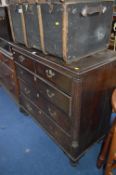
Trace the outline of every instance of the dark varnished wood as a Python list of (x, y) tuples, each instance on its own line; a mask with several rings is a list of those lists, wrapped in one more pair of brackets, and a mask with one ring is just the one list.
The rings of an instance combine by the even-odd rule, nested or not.
[[(76, 161), (84, 152), (90, 146), (103, 136), (107, 131), (109, 124), (111, 110), (110, 106), (110, 102), (111, 94), (113, 89), (116, 85), (116, 77), (115, 79), (116, 71), (116, 57), (115, 53), (107, 50), (102, 52), (98, 53), (74, 63), (70, 64), (65, 64), (56, 60), (55, 58), (47, 56), (41, 56), (43, 55), (38, 53), (35, 55), (31, 54), (28, 50), (23, 49), (16, 46), (12, 48), (16, 52), (19, 48), (19, 52), (23, 51), (23, 54), (32, 59), (35, 64), (35, 71), (34, 73), (27, 69), (18, 62), (16, 62), (18, 70), (19, 66), (24, 72), (22, 77), (18, 72), (19, 77), (27, 83), (26, 87), (31, 83), (31, 89), (34, 84), (34, 90), (31, 90), (32, 95), (26, 97), (30, 100), (50, 117), (63, 129), (69, 134), (67, 125), (64, 119), (69, 118), (71, 139), (70, 140), (70, 150), (66, 151), (73, 161)], [(46, 89), (50, 89), (51, 94), (54, 93), (58, 94), (52, 100), (48, 98), (46, 93)], [(65, 99), (64, 97), (68, 97), (70, 100), (70, 105), (66, 105), (65, 109)], [(49, 77), (47, 77), (46, 70), (51, 70), (51, 72), (47, 72)], [(22, 92), (25, 96), (24, 90), (25, 88), (22, 88)], [(68, 116), (63, 115), (65, 111)], [(61, 104), (59, 98), (63, 100)], [(61, 98), (62, 94), (64, 98)], [(67, 112), (67, 106), (69, 111)], [(63, 148), (67, 150), (67, 147)], [(68, 84), (66, 83), (68, 79)], [(68, 114), (70, 110), (70, 115)]]
[(23, 94), (31, 101), (43, 111), (53, 120), (63, 129), (61, 130), (65, 130), (68, 133), (70, 133), (70, 118), (64, 113), (51, 103), (49, 103), (49, 101), (44, 98), (43, 97), (39, 92), (36, 87), (36, 86), (32, 85), (34, 86), (29, 85), (28, 83), (28, 85), (23, 81), (21, 80), (19, 81), (20, 85), (20, 90), (22, 94)]
[(21, 68), (21, 64), (20, 67), (18, 64), (16, 67), (17, 76), (24, 80), (25, 81), (31, 84), (32, 84), (36, 81), (34, 79), (34, 75), (25, 69), (24, 70), (22, 66)]
[(26, 56), (16, 52), (13, 52), (14, 58), (16, 62), (17, 62), (28, 69), (33, 72), (35, 72), (34, 63), (31, 58), (30, 60), (28, 56), (27, 58)]
[(19, 92), (18, 86), (18, 82), (17, 80), (15, 67), (14, 62), (12, 59), (13, 58), (10, 58), (3, 54), (3, 53), (4, 52), (0, 53), (0, 79), (4, 86), (14, 95), (17, 100), (18, 100)]
[(41, 94), (48, 100), (60, 108), (69, 115), (71, 115), (70, 107), (71, 103), (71, 98), (72, 97), (68, 96), (60, 91), (57, 90), (59, 89), (54, 89), (56, 88), (50, 86), (47, 84), (43, 82), (39, 79), (37, 79), (37, 88), (40, 94)]
[[(110, 102), (111, 96), (113, 90), (116, 86), (116, 53), (108, 50), (105, 50), (70, 64), (65, 64), (63, 61), (59, 60), (55, 57), (44, 55), (37, 51), (35, 55), (35, 50), (25, 49), (24, 47), (10, 43), (12, 48), (13, 52), (18, 53), (25, 56), (27, 61), (30, 60), (34, 63), (34, 70), (31, 70), (30, 67), (27, 67), (28, 63), (26, 65), (19, 62), (18, 57), (15, 58), (16, 68), (20, 86), (20, 102), (23, 108), (32, 114), (32, 115), (49, 134), (62, 148), (73, 161), (77, 160), (85, 153), (87, 149), (103, 136), (107, 131), (109, 127), (111, 108)], [(47, 89), (51, 90), (50, 91), (49, 95), (52, 96), (52, 92), (56, 94), (53, 99), (49, 99), (46, 93)], [(50, 70), (50, 72), (48, 71), (46, 75), (46, 70)], [(28, 103), (30, 105), (25, 105)]]
[(54, 85), (60, 89), (64, 92), (68, 94), (72, 93), (71, 92), (71, 90), (72, 80), (68, 77), (58, 72), (53, 68), (49, 67), (39, 63), (38, 63), (35, 65), (37, 74), (39, 75), (45, 79), (49, 81)]

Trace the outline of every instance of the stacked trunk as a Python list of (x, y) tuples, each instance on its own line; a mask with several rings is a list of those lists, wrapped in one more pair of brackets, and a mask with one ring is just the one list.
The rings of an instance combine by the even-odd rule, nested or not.
[(14, 42), (24, 44), (28, 47), (37, 49), (42, 51), (46, 54), (51, 54), (63, 59), (66, 62), (71, 62), (87, 56), (94, 53), (104, 49), (108, 47), (109, 38), (111, 29), (112, 19), (112, 14), (113, 0), (53, 0), (55, 1), (49, 0), (21, 0), (17, 1), (11, 0), (8, 8), (9, 16), (12, 32)]

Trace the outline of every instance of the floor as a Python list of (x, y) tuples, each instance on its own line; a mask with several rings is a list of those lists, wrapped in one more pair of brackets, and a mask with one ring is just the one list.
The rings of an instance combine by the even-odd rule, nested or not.
[(100, 143), (93, 146), (88, 152), (80, 161), (77, 167), (71, 167), (68, 159), (66, 156), (59, 148), (44, 132), (32, 119), (30, 116), (25, 116), (21, 113), (19, 111), (17, 106), (10, 96), (0, 87), (0, 175), (101, 175), (103, 174), (102, 170), (98, 170), (96, 167), (96, 161), (100, 148), (101, 144)]

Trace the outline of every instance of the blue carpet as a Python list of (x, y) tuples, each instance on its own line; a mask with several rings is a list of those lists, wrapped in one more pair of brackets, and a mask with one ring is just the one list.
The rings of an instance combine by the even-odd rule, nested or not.
[(69, 161), (67, 157), (59, 148), (44, 132), (33, 120), (31, 117), (27, 117), (20, 113), (16, 104), (8, 94), (0, 87), (0, 175), (102, 175), (102, 170), (98, 170), (96, 167), (96, 161), (101, 145), (99, 144), (94, 145), (88, 152), (79, 162), (78, 167), (74, 168), (70, 166)]

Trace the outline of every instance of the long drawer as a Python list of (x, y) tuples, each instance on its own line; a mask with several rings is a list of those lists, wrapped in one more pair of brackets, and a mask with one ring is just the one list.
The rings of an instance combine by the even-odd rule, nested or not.
[(66, 93), (67, 94), (69, 94), (70, 96), (71, 92), (72, 85), (72, 81), (71, 77), (65, 75), (60, 73), (61, 72), (58, 72), (52, 68), (47, 66), (40, 63), (38, 63), (36, 65), (35, 64), (36, 72), (39, 76), (43, 77), (43, 78), (51, 83), (59, 89)]
[(69, 136), (56, 124), (39, 108), (38, 108), (30, 101), (22, 94), (21, 93), (20, 100), (21, 104), (39, 123), (42, 127), (43, 128), (47, 131), (49, 135), (59, 143), (63, 148), (64, 149), (68, 150), (69, 153), (70, 149), (70, 144), (71, 140), (70, 136)]
[(37, 88), (39, 92), (40, 93), (48, 100), (57, 106), (65, 112), (66, 114), (71, 115), (71, 97), (70, 97), (67, 95), (63, 93), (57, 89), (56, 89), (52, 86), (49, 85), (45, 83), (39, 79), (37, 79)]

